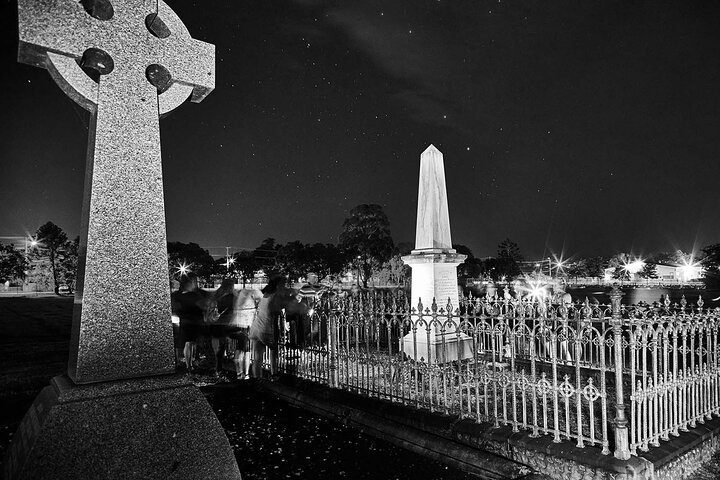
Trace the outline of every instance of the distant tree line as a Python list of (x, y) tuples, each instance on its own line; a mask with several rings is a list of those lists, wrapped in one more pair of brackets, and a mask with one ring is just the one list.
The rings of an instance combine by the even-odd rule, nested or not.
[[(365, 288), (372, 281), (381, 284), (405, 285), (410, 276), (410, 269), (400, 258), (412, 251), (412, 243), (393, 243), (388, 218), (379, 205), (363, 204), (351, 209), (342, 225), (338, 244), (322, 243), (303, 243), (297, 240), (282, 244), (271, 238), (266, 238), (255, 249), (229, 253), (228, 257), (214, 259), (207, 250), (195, 243), (168, 242), (169, 278), (175, 279), (191, 271), (207, 283), (218, 277), (236, 278), (247, 283), (261, 271), (268, 276), (278, 274), (286, 276), (292, 281), (297, 281), (314, 272), (321, 279), (337, 280), (350, 270)], [(0, 243), (0, 281), (36, 283), (40, 289), (53, 289), (57, 294), (64, 285), (71, 294), (75, 288), (78, 259), (79, 237), (69, 240), (62, 228), (48, 221), (34, 232), (32, 247)], [(453, 248), (468, 257), (458, 268), (459, 279), (513, 280), (521, 275), (524, 258), (517, 243), (507, 238), (498, 244), (496, 255), (478, 259), (466, 245), (454, 244)], [(705, 246), (696, 256), (680, 251), (655, 253), (646, 257), (637, 275), (644, 279), (658, 279), (657, 264), (703, 266), (703, 280), (709, 288), (720, 288), (720, 243)], [(628, 265), (636, 259), (628, 253), (619, 253), (610, 257), (596, 256), (572, 259), (556, 266), (553, 274), (573, 280), (581, 278), (603, 278), (607, 269), (612, 268), (612, 276), (620, 281), (629, 279)]]
[[(596, 277), (603, 278), (607, 269), (611, 269), (611, 274), (614, 279), (621, 280), (629, 280), (631, 275), (630, 271), (627, 267), (638, 259), (634, 255), (622, 252), (609, 257), (599, 256), (572, 260), (564, 263), (558, 274), (574, 280), (580, 278)], [(673, 252), (663, 252), (651, 254), (642, 259), (642, 265), (637, 272), (637, 276), (642, 279), (658, 279), (657, 265), (668, 265), (679, 266), (688, 265), (707, 267), (711, 263), (707, 258), (705, 249), (696, 256), (677, 250)]]
[(292, 281), (298, 281), (309, 273), (314, 273), (321, 279), (337, 279), (350, 269), (355, 271), (360, 282), (366, 287), (372, 276), (387, 271), (387, 278), (400, 282), (404, 278), (399, 253), (392, 240), (388, 219), (381, 206), (372, 204), (363, 204), (352, 209), (343, 223), (338, 245), (327, 243), (303, 243), (297, 240), (281, 244), (271, 237), (264, 240), (254, 250), (235, 252), (226, 257), (214, 260), (208, 251), (193, 243), (170, 242), (168, 246), (170, 278), (177, 278), (189, 269), (207, 282), (213, 277), (220, 276), (239, 279), (246, 283), (261, 271), (267, 276), (284, 275)]

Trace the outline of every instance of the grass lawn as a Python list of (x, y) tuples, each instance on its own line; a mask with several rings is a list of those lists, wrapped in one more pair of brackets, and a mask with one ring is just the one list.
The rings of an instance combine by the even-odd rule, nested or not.
[(0, 298), (0, 463), (2, 461), (10, 439), (34, 399), (43, 387), (48, 385), (51, 378), (66, 372), (72, 314), (73, 297), (31, 296), (33, 297), (9, 296)]

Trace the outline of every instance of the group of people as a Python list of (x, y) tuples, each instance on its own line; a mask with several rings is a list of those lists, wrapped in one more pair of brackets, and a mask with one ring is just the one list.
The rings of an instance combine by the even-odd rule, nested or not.
[[(171, 296), (173, 314), (180, 320), (174, 327), (176, 359), (179, 365), (183, 364), (188, 371), (192, 371), (199, 337), (210, 337), (215, 359), (215, 370), (221, 372), (228, 339), (233, 340), (235, 344), (233, 359), (238, 379), (249, 379), (251, 373), (254, 378), (261, 378), (263, 355), (268, 350), (272, 379), (277, 377), (278, 348), (281, 328), (292, 328), (291, 336), (305, 338), (308, 314), (317, 291), (312, 284), (312, 277), (308, 275), (309, 283), (297, 292), (287, 286), (284, 277), (273, 277), (262, 290), (248, 289), (235, 290), (233, 280), (225, 279), (215, 292), (208, 292), (199, 288), (197, 277), (191, 274), (181, 278), (180, 287)], [(290, 321), (281, 325), (283, 310)]]

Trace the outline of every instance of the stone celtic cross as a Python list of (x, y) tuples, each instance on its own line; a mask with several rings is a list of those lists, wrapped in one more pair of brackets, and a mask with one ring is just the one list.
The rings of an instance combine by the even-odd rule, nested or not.
[(161, 0), (19, 0), (19, 61), (47, 69), (55, 81), (68, 96), (91, 112), (77, 289), (73, 321), (68, 374), (78, 384), (174, 372), (159, 124), (159, 118), (188, 99), (198, 103), (213, 90), (215, 81), (214, 46), (191, 38), (186, 28), (173, 11)]

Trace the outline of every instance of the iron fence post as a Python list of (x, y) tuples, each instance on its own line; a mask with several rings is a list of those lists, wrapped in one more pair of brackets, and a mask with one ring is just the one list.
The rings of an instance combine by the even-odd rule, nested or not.
[(625, 461), (630, 458), (630, 454), (628, 436), (628, 422), (625, 412), (625, 408), (623, 388), (622, 339), (622, 328), (621, 299), (624, 294), (619, 288), (617, 284), (614, 284), (610, 295), (612, 311), (612, 316), (610, 322), (613, 330), (614, 338), (614, 358), (616, 393), (615, 441), (615, 446), (614, 457)]
[(332, 388), (338, 388), (339, 384), (338, 357), (338, 344), (337, 317), (331, 310), (328, 316), (327, 322), (328, 324), (328, 354), (329, 358), (328, 367), (328, 385)]

